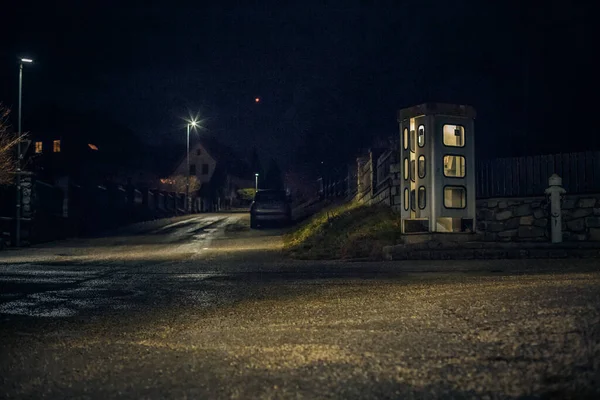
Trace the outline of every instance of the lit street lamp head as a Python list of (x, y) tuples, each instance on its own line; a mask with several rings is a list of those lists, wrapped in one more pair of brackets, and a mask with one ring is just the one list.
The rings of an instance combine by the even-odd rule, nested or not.
[(32, 63), (33, 61), (32, 59), (26, 58), (21, 58), (21, 60), (20, 58), (21, 62), (26, 63)]

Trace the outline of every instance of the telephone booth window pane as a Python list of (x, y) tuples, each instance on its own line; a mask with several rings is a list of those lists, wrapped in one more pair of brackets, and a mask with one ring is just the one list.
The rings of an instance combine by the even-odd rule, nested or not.
[(443, 160), (444, 162), (444, 176), (449, 177), (453, 177), (460, 178), (465, 177), (465, 157), (457, 155), (445, 155)]
[(411, 152), (415, 152), (415, 132), (416, 131), (412, 130), (410, 132), (410, 150)]
[(424, 155), (420, 155), (418, 159), (418, 172), (419, 178), (424, 178), (426, 174), (426, 170), (425, 157)]
[(425, 127), (424, 125), (420, 125), (418, 129), (418, 145), (419, 147), (423, 147), (425, 144)]
[(404, 158), (404, 165), (403, 170), (404, 168), (404, 179), (407, 180), (409, 179), (409, 162), (408, 158)]
[(425, 209), (426, 205), (426, 190), (424, 186), (420, 186), (419, 188), (418, 199), (418, 203), (419, 209)]
[(409, 208), (409, 190), (410, 189), (406, 188), (404, 190), (404, 209), (407, 211)]
[(409, 145), (409, 133), (408, 128), (404, 128), (403, 133), (403, 147), (406, 151), (408, 149)]
[(445, 186), (444, 189), (444, 206), (447, 208), (451, 208), (464, 209), (466, 206), (466, 191), (465, 187), (459, 186)]
[(415, 195), (416, 193), (414, 189), (411, 189), (410, 196), (410, 206), (411, 210), (416, 211), (416, 207), (415, 202), (416, 202)]
[(416, 166), (416, 162), (415, 160), (411, 160), (410, 163), (410, 180), (414, 182), (416, 179), (415, 180), (416, 170), (415, 172)]
[(443, 142), (445, 146), (456, 147), (464, 147), (465, 143), (465, 130), (463, 126), (457, 125), (452, 125), (445, 124), (443, 127)]

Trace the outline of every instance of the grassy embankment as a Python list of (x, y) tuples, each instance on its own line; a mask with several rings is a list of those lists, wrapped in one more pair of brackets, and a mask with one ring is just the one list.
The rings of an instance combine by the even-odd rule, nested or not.
[(381, 206), (362, 206), (355, 203), (348, 203), (327, 208), (318, 213), (308, 220), (298, 226), (284, 237), (284, 249), (292, 258), (305, 259), (325, 259), (380, 258), (383, 246), (399, 243), (401, 235), (400, 219), (399, 214), (393, 212), (389, 207)]

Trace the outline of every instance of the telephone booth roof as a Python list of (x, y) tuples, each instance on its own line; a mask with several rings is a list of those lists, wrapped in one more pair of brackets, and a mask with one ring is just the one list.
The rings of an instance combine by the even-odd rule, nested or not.
[(441, 115), (463, 117), (475, 119), (476, 115), (476, 111), (472, 106), (443, 103), (424, 103), (411, 107), (402, 109), (398, 111), (398, 122), (402, 121), (406, 119), (417, 117), (423, 115)]

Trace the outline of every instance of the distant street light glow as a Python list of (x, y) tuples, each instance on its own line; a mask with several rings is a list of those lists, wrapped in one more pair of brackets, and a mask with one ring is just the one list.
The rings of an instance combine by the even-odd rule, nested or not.
[(256, 103), (259, 103), (260, 102), (260, 98), (258, 97), (256, 97), (255, 100)]
[(21, 61), (27, 63), (32, 63), (33, 61), (32, 59), (24, 58), (22, 58)]

